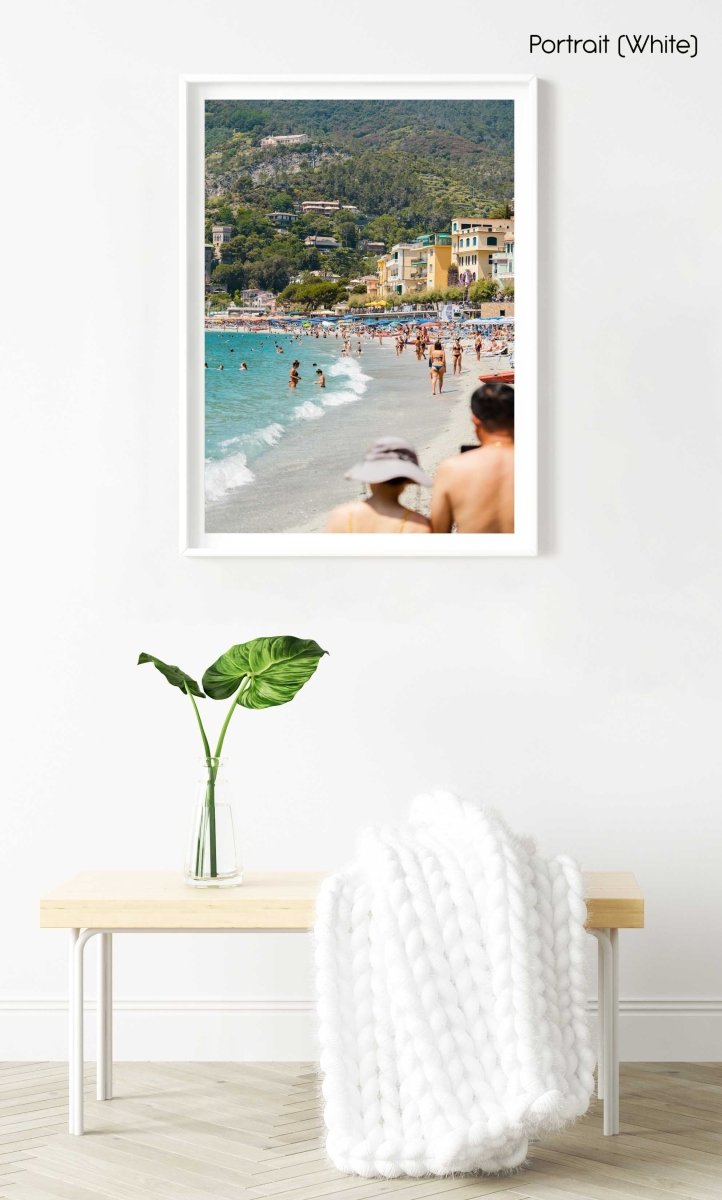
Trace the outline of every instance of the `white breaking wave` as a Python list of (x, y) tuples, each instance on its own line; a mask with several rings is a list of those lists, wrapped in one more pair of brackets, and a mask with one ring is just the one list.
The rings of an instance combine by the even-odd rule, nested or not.
[[(219, 501), (230, 491), (253, 481), (255, 477), (247, 463), (246, 453), (239, 451), (219, 459), (207, 459), (205, 470), (205, 487), (206, 499), (211, 502)], [(257, 446), (263, 444), (273, 447), (285, 433), (284, 427), (278, 423), (273, 423), (251, 433), (226, 439), (219, 444), (221, 449), (225, 450), (236, 445)]]
[(250, 445), (255, 445), (264, 444), (270, 446), (275, 445), (283, 435), (284, 431), (284, 427), (278, 423), (273, 423), (265, 427), (243, 436), (240, 440), (245, 444)]
[[(266, 426), (247, 434), (227, 438), (219, 443), (219, 448), (223, 453), (234, 447), (240, 448), (217, 459), (207, 459), (205, 467), (205, 488), (206, 500), (211, 503), (221, 501), (228, 493), (253, 481), (255, 476), (248, 464), (246, 453), (240, 447), (274, 446), (284, 436), (285, 427), (276, 421)], [(358, 360), (350, 358), (342, 358), (328, 368), (326, 375), (337, 383), (336, 388), (326, 389), (319, 396), (320, 404), (310, 400), (303, 401), (293, 409), (293, 419), (299, 421), (317, 420), (324, 416), (324, 409), (357, 402), (366, 391), (371, 377), (363, 372)]]
[(246, 456), (242, 451), (218, 460), (206, 460), (205, 471), (205, 488), (206, 500), (210, 502), (220, 501), (228, 492), (253, 481), (254, 476), (247, 464)]
[(323, 404), (327, 407), (334, 407), (357, 401), (365, 393), (370, 376), (364, 374), (358, 361), (350, 358), (343, 358), (329, 368), (328, 375), (337, 378), (343, 385), (341, 389), (326, 392), (323, 397)]
[(312, 420), (320, 418), (324, 416), (323, 408), (311, 401), (306, 401), (294, 408), (293, 413), (295, 419), (300, 420)]

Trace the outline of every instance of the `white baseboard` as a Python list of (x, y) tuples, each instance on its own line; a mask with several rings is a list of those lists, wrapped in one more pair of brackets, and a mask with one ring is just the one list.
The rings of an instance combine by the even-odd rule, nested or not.
[[(117, 1061), (306, 1061), (318, 1058), (314, 1002), (308, 998), (252, 998), (124, 999), (115, 1003), (114, 1051)], [(722, 999), (649, 998), (620, 1000), (620, 1055), (623, 1061), (719, 1061), (722, 1057)], [(64, 1060), (67, 1050), (67, 1003), (59, 999), (31, 1000), (0, 1000), (0, 1061)], [(95, 1023), (92, 1003), (86, 1015), (86, 1058), (95, 1058)], [(590, 1013), (595, 1014), (596, 1002), (590, 1001)]]

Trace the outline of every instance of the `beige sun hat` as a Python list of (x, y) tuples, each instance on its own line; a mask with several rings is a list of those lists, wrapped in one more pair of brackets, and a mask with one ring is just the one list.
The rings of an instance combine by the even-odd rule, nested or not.
[(367, 452), (362, 461), (356, 464), (345, 474), (345, 478), (368, 483), (379, 483), (402, 477), (426, 487), (431, 487), (433, 482), (430, 476), (420, 467), (416, 451), (407, 441), (394, 437), (384, 437), (376, 440)]

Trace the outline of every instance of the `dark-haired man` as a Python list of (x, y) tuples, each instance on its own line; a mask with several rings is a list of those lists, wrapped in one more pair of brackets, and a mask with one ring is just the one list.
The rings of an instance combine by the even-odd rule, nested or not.
[(434, 482), (431, 506), (433, 533), (450, 533), (454, 527), (458, 533), (514, 533), (514, 388), (507, 384), (491, 381), (476, 389), (471, 398), (471, 416), (479, 447), (446, 460), (440, 465)]

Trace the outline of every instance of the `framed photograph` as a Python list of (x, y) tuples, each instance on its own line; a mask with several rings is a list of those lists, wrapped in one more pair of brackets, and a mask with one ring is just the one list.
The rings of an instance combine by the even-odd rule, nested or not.
[(396, 556), (535, 555), (537, 542), (536, 217), (536, 94), (534, 77), (253, 77), (184, 77), (181, 82), (182, 551), (197, 555), (391, 555)]

